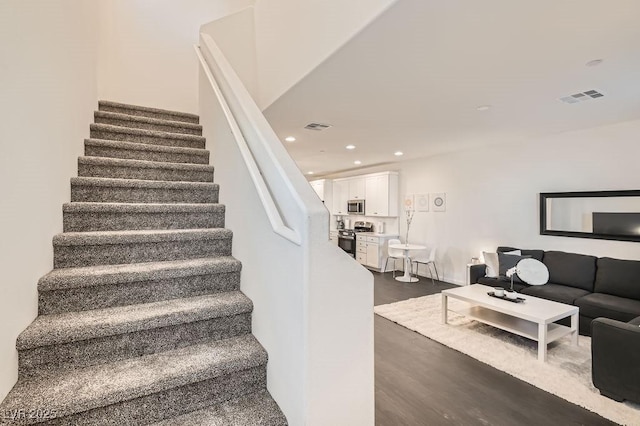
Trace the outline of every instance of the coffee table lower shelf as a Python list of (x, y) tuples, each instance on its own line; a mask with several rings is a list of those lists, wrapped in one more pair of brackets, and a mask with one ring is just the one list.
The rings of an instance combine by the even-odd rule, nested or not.
[[(492, 326), (533, 340), (538, 342), (539, 334), (539, 327), (538, 323), (519, 318), (479, 306), (473, 306), (465, 309), (449, 310), (450, 311)], [(547, 329), (546, 344), (552, 342), (572, 333), (572, 328), (558, 324), (552, 323), (547, 325)]]

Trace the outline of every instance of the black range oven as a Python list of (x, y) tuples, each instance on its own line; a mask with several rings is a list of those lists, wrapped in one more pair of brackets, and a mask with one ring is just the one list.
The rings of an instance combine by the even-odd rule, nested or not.
[(356, 243), (355, 232), (352, 230), (339, 230), (338, 233), (338, 246), (351, 255), (355, 257), (356, 247)]
[(347, 229), (338, 231), (338, 246), (355, 258), (356, 250), (356, 233), (361, 232), (373, 232), (373, 225), (371, 222), (357, 221), (354, 225), (354, 229)]

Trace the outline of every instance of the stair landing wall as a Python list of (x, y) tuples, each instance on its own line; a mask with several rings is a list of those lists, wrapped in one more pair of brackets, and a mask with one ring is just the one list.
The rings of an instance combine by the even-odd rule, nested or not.
[(33, 2), (0, 2), (0, 16), (11, 18), (2, 20), (2, 32), (7, 36), (0, 38), (0, 50), (2, 54), (2, 81), (12, 83), (3, 86), (0, 105), (0, 228), (3, 237), (0, 246), (0, 264), (3, 274), (0, 284), (0, 399), (4, 398), (17, 379), (18, 356), (15, 347), (15, 338), (37, 315), (37, 280), (52, 268), (51, 237), (62, 231), (62, 204), (69, 201), (69, 178), (77, 173), (76, 159), (83, 153), (83, 141), (87, 134), (87, 123), (91, 122), (97, 99), (96, 52), (98, 48), (95, 35), (98, 13), (98, 2), (70, 1), (40, 1), (35, 9)]

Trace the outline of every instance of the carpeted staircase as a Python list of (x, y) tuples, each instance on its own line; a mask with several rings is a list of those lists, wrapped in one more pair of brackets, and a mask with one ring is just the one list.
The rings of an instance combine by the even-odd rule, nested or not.
[(19, 380), (0, 406), (0, 424), (95, 425), (286, 425), (286, 419), (266, 389), (267, 354), (251, 333), (252, 302), (239, 291), (241, 263), (231, 256), (232, 232), (224, 228), (225, 208), (218, 203), (218, 192), (198, 117), (194, 115), (101, 101), (85, 145), (85, 156), (78, 159), (78, 178), (71, 178), (71, 202), (63, 206), (64, 232), (53, 238), (54, 270), (39, 280), (39, 316), (18, 336)]

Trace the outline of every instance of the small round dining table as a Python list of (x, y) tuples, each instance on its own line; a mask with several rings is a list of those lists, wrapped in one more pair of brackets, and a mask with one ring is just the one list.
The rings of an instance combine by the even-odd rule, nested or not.
[(403, 250), (405, 263), (404, 268), (404, 274), (395, 278), (397, 281), (406, 282), (416, 282), (420, 280), (416, 277), (411, 277), (411, 264), (409, 255), (410, 251), (425, 250), (426, 246), (415, 244), (400, 244), (389, 244), (388, 248), (394, 249)]

